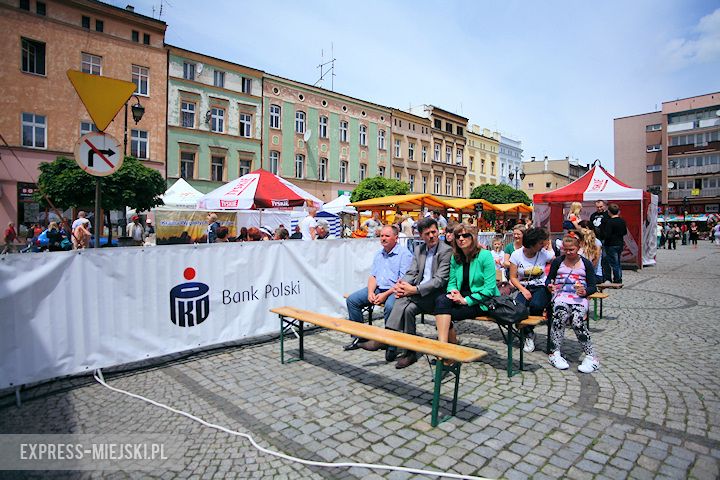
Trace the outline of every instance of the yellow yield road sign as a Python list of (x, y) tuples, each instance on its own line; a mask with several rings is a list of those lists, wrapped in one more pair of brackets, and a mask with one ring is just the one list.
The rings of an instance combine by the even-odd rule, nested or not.
[(96, 126), (99, 131), (103, 132), (135, 91), (136, 85), (131, 82), (95, 75), (88, 74), (78, 71), (68, 70), (67, 75)]

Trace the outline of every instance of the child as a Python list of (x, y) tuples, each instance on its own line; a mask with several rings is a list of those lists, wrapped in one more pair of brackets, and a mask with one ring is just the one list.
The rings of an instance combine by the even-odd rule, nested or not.
[(492, 242), (492, 249), (491, 253), (495, 264), (495, 269), (502, 272), (502, 281), (505, 281), (506, 279), (504, 267), (504, 258), (505, 254), (502, 248), (503, 241), (501, 237), (495, 237)]

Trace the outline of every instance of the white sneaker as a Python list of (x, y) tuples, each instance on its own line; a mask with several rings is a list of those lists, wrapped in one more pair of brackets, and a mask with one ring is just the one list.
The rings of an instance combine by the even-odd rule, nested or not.
[(525, 337), (524, 342), (523, 348), (524, 352), (529, 353), (533, 352), (535, 349), (535, 345), (534, 341), (535, 335), (533, 331), (532, 333)]
[(556, 351), (549, 355), (548, 357), (551, 364), (555, 367), (561, 370), (565, 370), (569, 368), (569, 364), (567, 362), (562, 356), (560, 351)]
[(582, 373), (591, 373), (599, 369), (600, 364), (597, 357), (593, 357), (586, 355), (582, 363), (578, 367), (578, 371)]

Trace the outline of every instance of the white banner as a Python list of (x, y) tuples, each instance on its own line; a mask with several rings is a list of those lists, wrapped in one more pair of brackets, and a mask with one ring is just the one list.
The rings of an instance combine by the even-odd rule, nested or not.
[(0, 389), (217, 344), (279, 331), (279, 319), (269, 312), (270, 308), (289, 305), (347, 318), (343, 295), (365, 286), (374, 254), (381, 248), (377, 239), (305, 241), (180, 245), (142, 249), (135, 247), (48, 253), (7, 255), (0, 257)]

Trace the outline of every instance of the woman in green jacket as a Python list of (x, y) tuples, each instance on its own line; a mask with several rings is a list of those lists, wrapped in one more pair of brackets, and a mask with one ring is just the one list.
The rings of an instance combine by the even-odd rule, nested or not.
[(485, 303), (489, 297), (500, 296), (496, 284), (496, 274), (495, 263), (491, 253), (479, 246), (476, 227), (464, 223), (456, 226), (454, 230), (454, 238), (452, 246), (454, 251), (451, 261), (447, 294), (438, 296), (435, 307), (435, 316), (438, 333), (438, 339), (443, 342), (457, 343), (457, 335), (452, 322), (465, 319), (474, 318), (483, 314), (487, 309)]

